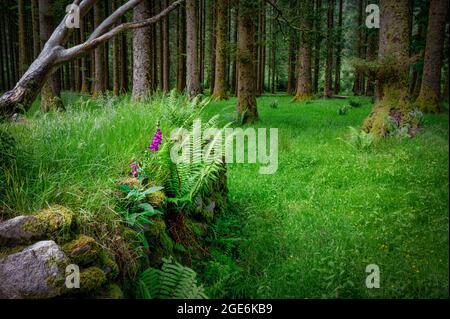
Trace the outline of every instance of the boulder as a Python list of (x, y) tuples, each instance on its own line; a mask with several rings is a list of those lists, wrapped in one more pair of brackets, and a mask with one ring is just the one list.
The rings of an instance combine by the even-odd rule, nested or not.
[(54, 205), (40, 211), (33, 215), (27, 216), (19, 216), (0, 223), (0, 246), (12, 246), (31, 243), (31, 242), (43, 239), (58, 239), (66, 237), (72, 224), (73, 214), (69, 209), (58, 205)]
[(0, 259), (0, 299), (20, 299), (43, 298), (50, 298), (58, 296), (65, 292), (65, 268), (68, 262), (61, 248), (53, 241), (48, 241), (40, 241), (26, 248), (20, 252), (14, 253)]

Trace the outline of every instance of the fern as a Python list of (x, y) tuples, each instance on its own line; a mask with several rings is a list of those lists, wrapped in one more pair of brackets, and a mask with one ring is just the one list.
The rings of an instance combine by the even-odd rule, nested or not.
[(142, 299), (207, 299), (202, 286), (198, 286), (196, 278), (196, 273), (191, 269), (173, 261), (172, 259), (163, 259), (164, 263), (161, 270), (153, 268), (149, 268), (140, 275), (137, 285), (137, 298)]
[[(210, 183), (216, 181), (221, 171), (224, 169), (221, 158), (212, 160), (215, 146), (220, 144), (225, 126), (212, 140), (207, 143), (203, 142), (201, 136), (189, 136), (188, 146), (191, 151), (191, 157), (189, 161), (185, 161), (175, 164), (173, 162), (170, 168), (171, 176), (167, 190), (172, 196), (167, 200), (181, 207), (191, 204), (200, 192), (208, 192)], [(203, 129), (213, 128), (217, 126), (217, 116), (210, 119), (207, 123), (203, 125)], [(211, 159), (206, 161), (204, 159)]]

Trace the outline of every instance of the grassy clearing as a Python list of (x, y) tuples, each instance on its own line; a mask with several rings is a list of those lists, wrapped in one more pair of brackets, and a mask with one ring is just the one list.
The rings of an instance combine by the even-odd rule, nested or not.
[[(425, 132), (413, 139), (388, 139), (366, 151), (358, 151), (345, 143), (349, 131), (348, 126), (359, 126), (370, 111), (371, 105), (369, 99), (361, 99), (363, 106), (349, 110), (346, 116), (338, 116), (338, 109), (349, 102), (344, 100), (318, 100), (301, 104), (291, 103), (289, 97), (274, 96), (258, 98), (260, 121), (255, 127), (279, 127), (279, 169), (275, 175), (259, 175), (257, 165), (230, 165), (229, 174), (230, 201), (238, 212), (224, 216), (215, 254), (215, 260), (205, 267), (206, 277), (214, 288), (209, 291), (212, 296), (225, 297), (277, 298), (286, 297), (315, 298), (329, 297), (334, 298), (377, 297), (410, 298), (448, 297), (448, 114), (425, 117)], [(381, 289), (365, 289), (366, 265), (376, 263), (381, 269)], [(213, 103), (208, 110), (211, 114), (221, 113), (226, 120), (233, 117), (235, 100)], [(278, 108), (270, 107), (274, 100), (278, 101)], [(242, 231), (235, 227), (244, 223)]]
[[(302, 298), (329, 297), (448, 297), (448, 114), (425, 117), (425, 131), (414, 139), (388, 139), (365, 151), (356, 150), (347, 144), (349, 131), (348, 126), (359, 126), (370, 111), (370, 100), (362, 99), (363, 107), (350, 109), (345, 115), (338, 115), (338, 111), (348, 100), (317, 100), (305, 103), (291, 103), (290, 98), (279, 95), (258, 98), (260, 120), (256, 127), (279, 127), (279, 169), (275, 175), (258, 175), (258, 165), (232, 164), (228, 169), (229, 196), (232, 209), (218, 220), (210, 237), (212, 258), (197, 263), (196, 267), (210, 297), (244, 297), (261, 298), (298, 297)], [(77, 102), (78, 97), (69, 94), (64, 97), (68, 110), (64, 113), (31, 115), (28, 124), (5, 125), (18, 141), (16, 166), (4, 172), (0, 195), (1, 218), (34, 211), (51, 203), (59, 203), (70, 207), (78, 213), (79, 222), (87, 233), (93, 234), (120, 255), (127, 251), (110, 231), (120, 227), (122, 221), (115, 210), (114, 191), (117, 178), (129, 173), (130, 161), (146, 149), (154, 133), (155, 123), (164, 114), (164, 103), (132, 104), (127, 98)], [(220, 113), (224, 123), (234, 119), (235, 98), (224, 102), (214, 102), (208, 106), (205, 118)], [(381, 289), (365, 289), (365, 267), (373, 262), (381, 268)], [(161, 121), (163, 134), (171, 129)], [(133, 260), (133, 256), (120, 256), (126, 261)]]

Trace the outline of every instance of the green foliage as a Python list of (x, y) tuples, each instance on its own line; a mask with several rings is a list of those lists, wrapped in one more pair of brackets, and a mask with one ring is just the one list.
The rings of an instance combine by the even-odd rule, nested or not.
[(348, 144), (358, 150), (369, 150), (372, 146), (374, 142), (374, 138), (372, 134), (370, 133), (364, 132), (364, 131), (353, 127), (349, 127), (350, 132)]
[(273, 109), (274, 109), (278, 108), (278, 100), (271, 100), (269, 104), (269, 107)]
[[(219, 159), (214, 158), (214, 149), (217, 145), (221, 145), (221, 139), (223, 135), (223, 128), (209, 141), (202, 141), (202, 135), (190, 134), (184, 137), (180, 135), (175, 136), (168, 148), (172, 147), (174, 142), (187, 146), (191, 153), (191, 157), (187, 159), (179, 161), (179, 163), (170, 162), (170, 178), (168, 179), (166, 189), (169, 197), (167, 201), (172, 203), (181, 209), (192, 205), (197, 195), (210, 191), (209, 187), (211, 182), (217, 181), (220, 172), (224, 169), (221, 158)], [(202, 123), (202, 132), (210, 128), (218, 128), (218, 117), (214, 116), (206, 123)]]
[(154, 216), (162, 213), (152, 207), (153, 206), (146, 201), (147, 196), (162, 190), (164, 187), (152, 187), (144, 190), (136, 187), (132, 189), (126, 185), (120, 185), (119, 189), (126, 194), (124, 202), (124, 208), (127, 210), (120, 212), (124, 215), (125, 220), (130, 226), (135, 227), (141, 227), (147, 224), (151, 224), (153, 223), (150, 218)]
[(350, 108), (350, 106), (349, 105), (345, 105), (341, 107), (338, 110), (337, 114), (340, 115), (346, 115), (348, 111)]
[(163, 265), (161, 270), (153, 268), (149, 268), (142, 273), (139, 277), (137, 284), (136, 294), (138, 299), (207, 299), (203, 287), (198, 285), (195, 271), (176, 262), (171, 259), (163, 259)]

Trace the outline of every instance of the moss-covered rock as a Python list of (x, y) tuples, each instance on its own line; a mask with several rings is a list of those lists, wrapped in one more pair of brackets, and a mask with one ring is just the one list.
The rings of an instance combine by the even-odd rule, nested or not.
[(157, 192), (149, 194), (147, 197), (147, 201), (154, 207), (158, 208), (162, 208), (164, 205), (164, 204), (166, 197), (164, 192), (162, 191), (157, 191)]
[(73, 212), (68, 208), (58, 205), (53, 205), (34, 214), (32, 218), (26, 221), (23, 226), (24, 230), (31, 233), (42, 234), (57, 241), (63, 241), (70, 238), (70, 231), (74, 218)]
[(107, 282), (106, 276), (102, 269), (95, 267), (90, 267), (85, 269), (80, 272), (80, 288), (79, 293), (87, 293), (91, 294), (99, 291), (102, 286)]
[(63, 245), (63, 249), (65, 253), (72, 262), (77, 265), (82, 266), (89, 265), (94, 263), (100, 261), (101, 257), (101, 253), (100, 248), (96, 241), (92, 237), (81, 235), (76, 239)]

